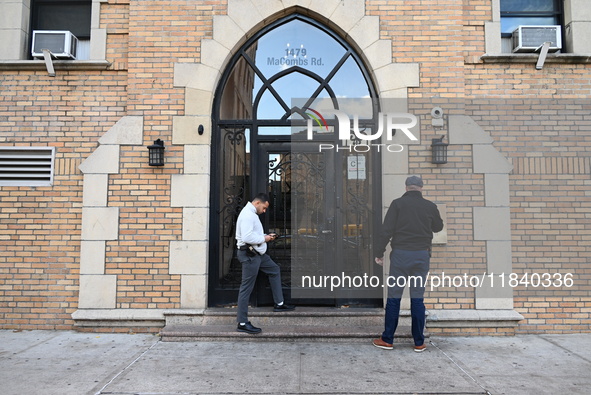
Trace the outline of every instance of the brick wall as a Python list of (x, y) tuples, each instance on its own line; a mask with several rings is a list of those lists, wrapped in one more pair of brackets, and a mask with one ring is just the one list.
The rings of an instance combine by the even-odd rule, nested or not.
[(55, 78), (47, 77), (47, 72), (17, 72), (5, 71), (0, 76), (0, 144), (11, 146), (56, 146), (56, 167), (53, 187), (0, 187), (0, 327), (27, 329), (70, 329), (73, 324), (70, 315), (77, 307), (82, 195), (82, 176), (77, 165), (95, 149), (99, 136), (125, 114), (126, 102), (126, 72), (59, 72)]
[[(591, 224), (589, 217), (591, 202), (589, 198), (591, 155), (588, 150), (591, 143), (591, 102), (588, 97), (577, 97), (574, 90), (562, 95), (544, 93), (566, 89), (572, 79), (580, 80), (581, 76), (570, 75), (571, 67), (549, 67), (542, 77), (528, 82), (528, 89), (505, 99), (482, 97), (467, 106), (467, 111), (495, 137), (495, 144), (513, 163), (514, 169), (510, 176), (513, 260), (513, 272), (525, 280), (534, 273), (534, 284), (525, 281), (515, 287), (515, 309), (527, 319), (517, 330), (524, 332), (541, 332), (588, 331), (591, 324), (591, 271), (590, 262)], [(573, 287), (555, 286), (560, 284), (557, 275), (563, 275), (572, 273)], [(552, 286), (538, 285), (537, 275), (552, 274)], [(562, 82), (549, 85), (548, 81), (558, 77), (563, 74)], [(500, 74), (505, 70), (495, 70)]]

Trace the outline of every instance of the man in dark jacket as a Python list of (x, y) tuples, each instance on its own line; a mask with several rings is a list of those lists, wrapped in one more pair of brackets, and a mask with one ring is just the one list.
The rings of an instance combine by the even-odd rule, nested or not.
[(374, 346), (384, 349), (393, 349), (393, 339), (398, 323), (401, 297), (406, 284), (410, 286), (411, 306), (412, 332), (414, 340), (414, 351), (421, 352), (427, 348), (424, 342), (425, 308), (423, 299), (426, 278), (429, 271), (430, 253), (433, 233), (443, 230), (443, 222), (436, 205), (422, 196), (423, 180), (417, 176), (411, 176), (406, 179), (406, 193), (401, 197), (393, 201), (388, 210), (381, 229), (374, 243), (375, 262), (383, 266), (383, 254), (389, 241), (393, 250), (390, 257), (390, 273), (387, 281), (388, 293), (385, 316), (385, 329), (380, 338), (373, 340)]

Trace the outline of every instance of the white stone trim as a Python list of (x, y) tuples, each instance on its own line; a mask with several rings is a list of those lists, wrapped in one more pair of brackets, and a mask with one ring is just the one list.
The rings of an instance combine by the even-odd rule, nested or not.
[(78, 309), (93, 308), (116, 308), (116, 287), (117, 275), (92, 275), (82, 274), (80, 277), (79, 298)]
[(123, 116), (118, 122), (99, 138), (98, 142), (102, 145), (143, 145), (143, 116)]
[(491, 310), (429, 310), (427, 318), (427, 327), (466, 327), (470, 328), (479, 327), (516, 327), (519, 321), (525, 319), (522, 315), (513, 310), (511, 305), (509, 309)]
[(83, 207), (107, 207), (108, 187), (108, 174), (94, 174), (90, 173), (84, 175), (83, 192)]
[(101, 145), (85, 160), (79, 165), (79, 169), (85, 174), (119, 174), (119, 159), (120, 155), (119, 150), (119, 145)]
[(105, 266), (106, 244), (106, 240), (91, 241), (89, 240), (81, 241), (80, 260), (80, 275), (91, 274), (105, 274)]
[(119, 220), (119, 207), (83, 207), (82, 212), (82, 223), (81, 240), (118, 240)]
[(135, 116), (128, 116), (122, 118), (114, 125), (98, 140), (100, 145), (78, 168), (84, 173), (80, 264), (80, 281), (78, 311), (72, 314), (74, 320), (85, 315), (80, 312), (86, 309), (111, 309), (116, 308), (117, 275), (105, 275), (106, 240), (119, 240), (119, 207), (108, 207), (108, 174), (118, 174), (120, 170), (120, 145), (143, 145), (143, 117)]
[(183, 275), (187, 274), (194, 275), (203, 275), (207, 273), (207, 265), (208, 243), (204, 241), (170, 241), (169, 274), (179, 274)]
[(158, 309), (80, 309), (71, 314), (77, 327), (163, 327), (165, 322), (165, 318), (164, 314), (166, 310)]
[[(512, 272), (511, 229), (509, 175), (513, 167), (503, 154), (494, 147), (492, 137), (474, 121), (471, 117), (462, 115), (450, 115), (449, 120), (449, 126), (448, 137), (451, 144), (463, 145), (472, 144), (473, 174), (483, 174), (485, 198), (484, 207), (473, 207), (473, 237), (475, 241), (485, 241), (487, 257), (486, 262), (486, 272), (495, 275)], [(498, 280), (492, 284), (488, 278), (482, 286), (475, 288), (475, 306), (477, 310), (504, 309), (513, 309), (513, 290), (509, 287), (501, 288)]]

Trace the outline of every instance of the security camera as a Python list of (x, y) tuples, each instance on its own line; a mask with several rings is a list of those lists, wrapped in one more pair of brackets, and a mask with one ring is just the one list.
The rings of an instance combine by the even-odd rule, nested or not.
[(443, 111), (442, 108), (438, 107), (434, 107), (431, 111), (432, 121), (432, 126), (442, 128), (444, 125), (443, 115)]
[(439, 119), (443, 118), (443, 112), (442, 108), (438, 107), (434, 107), (431, 111), (431, 114), (433, 118)]

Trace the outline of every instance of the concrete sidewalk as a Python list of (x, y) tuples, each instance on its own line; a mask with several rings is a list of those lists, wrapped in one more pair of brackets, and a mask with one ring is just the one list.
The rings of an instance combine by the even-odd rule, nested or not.
[(0, 393), (4, 395), (57, 394), (343, 394), (589, 394), (591, 390), (591, 334), (557, 335), (532, 335), (512, 337), (473, 337), (431, 338), (426, 351), (420, 354), (413, 352), (410, 343), (397, 343), (392, 351), (377, 349), (369, 343), (257, 342), (244, 341), (179, 343), (159, 341), (159, 336), (140, 334), (135, 335), (40, 331), (0, 331)]

